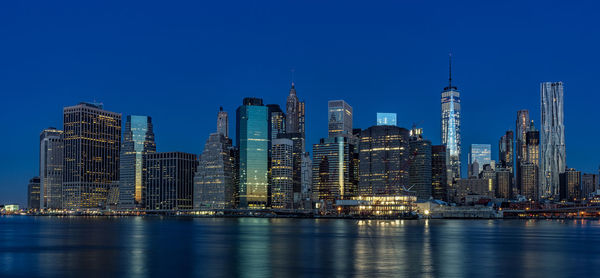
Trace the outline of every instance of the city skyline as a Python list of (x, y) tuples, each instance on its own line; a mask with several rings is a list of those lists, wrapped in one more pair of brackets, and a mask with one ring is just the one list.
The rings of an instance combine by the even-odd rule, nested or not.
[[(430, 44), (433, 38), (444, 43), (417, 51), (414, 46), (404, 46), (397, 51), (401, 41), (386, 36), (401, 31), (382, 28), (377, 20), (373, 26), (376, 33), (369, 35), (367, 31), (373, 28), (359, 29), (356, 36), (334, 35), (337, 41), (355, 43), (360, 38), (370, 38), (383, 48), (377, 54), (364, 43), (343, 45), (329, 60), (323, 59), (323, 54), (331, 54), (333, 50), (323, 32), (317, 32), (312, 38), (287, 21), (283, 23), (297, 32), (282, 44), (275, 44), (264, 51), (283, 49), (272, 53), (260, 51), (254, 58), (246, 51), (218, 63), (210, 59), (203, 65), (198, 60), (205, 56), (191, 55), (189, 63), (174, 64), (163, 59), (180, 55), (158, 52), (158, 65), (178, 66), (172, 75), (164, 68), (148, 68), (144, 49), (140, 55), (125, 58), (121, 55), (102, 61), (112, 52), (94, 48), (86, 52), (78, 51), (65, 58), (65, 50), (29, 48), (41, 51), (25, 58), (27, 52), (13, 50), (15, 45), (4, 45), (3, 49), (30, 63), (41, 55), (48, 59), (26, 70), (12, 57), (6, 62), (16, 67), (2, 76), (0, 90), (10, 96), (2, 116), (7, 119), (18, 108), (30, 107), (30, 114), (13, 121), (2, 121), (2, 128), (15, 134), (2, 139), (2, 144), (16, 147), (2, 150), (2, 157), (9, 158), (2, 168), (0, 186), (0, 202), (25, 203), (25, 187), (30, 178), (38, 175), (39, 132), (51, 126), (62, 128), (61, 108), (84, 101), (103, 101), (107, 110), (127, 115), (147, 115), (153, 117), (157, 144), (160, 152), (181, 151), (200, 155), (209, 133), (214, 132), (214, 114), (221, 105), (231, 116), (244, 96), (255, 96), (284, 107), (291, 81), (295, 82), (298, 94), (306, 103), (306, 150), (327, 135), (326, 110), (328, 100), (343, 99), (353, 107), (354, 127), (365, 129), (372, 126), (376, 111), (398, 113), (398, 126), (406, 128), (421, 121), (425, 138), (439, 145), (439, 92), (447, 83), (447, 52), (453, 51), (453, 83), (460, 87), (463, 105), (461, 128), (463, 140), (462, 172), (466, 174), (466, 147), (473, 143), (492, 144), (492, 159), (496, 159), (498, 138), (507, 130), (514, 130), (516, 111), (523, 109), (529, 110), (531, 119), (540, 127), (539, 98), (539, 83), (547, 81), (564, 81), (565, 131), (567, 166), (584, 172), (597, 173), (598, 162), (588, 159), (599, 155), (599, 147), (588, 138), (597, 138), (599, 132), (593, 125), (599, 114), (591, 105), (597, 97), (591, 95), (598, 57), (591, 49), (598, 31), (587, 28), (576, 34), (563, 33), (564, 41), (584, 48), (575, 52), (562, 43), (555, 46), (544, 46), (540, 52), (502, 42), (520, 39), (525, 46), (533, 46), (535, 41), (555, 31), (567, 31), (556, 23), (547, 28), (536, 22), (532, 28), (540, 33), (530, 38), (521, 38), (525, 33), (510, 34), (492, 21), (484, 21), (483, 26), (500, 29), (495, 39), (485, 34), (481, 43), (469, 38), (479, 29), (461, 26), (463, 33), (452, 32), (453, 43), (430, 34), (422, 40), (410, 32), (402, 33), (409, 39), (417, 39), (416, 47)], [(466, 17), (446, 28), (459, 28), (460, 21), (478, 19), (461, 11), (459, 5), (448, 9)], [(258, 29), (253, 35), (271, 37), (281, 36), (283, 31)], [(243, 20), (255, 22), (258, 12), (251, 8)], [(7, 33), (9, 38), (17, 37), (17, 33), (29, 30), (31, 25)], [(183, 45), (186, 54), (200, 41), (192, 41)], [(122, 38), (120, 34), (101, 33), (99, 38)], [(586, 22), (568, 15), (564, 20), (572, 19), (575, 27)], [(124, 54), (132, 50), (125, 45), (112, 50)], [(253, 50), (263, 45), (260, 41), (249, 38)], [(179, 42), (199, 31), (190, 34), (172, 35)], [(85, 60), (90, 66), (79, 70), (77, 59)], [(111, 30), (116, 27), (92, 27), (94, 31)], [(550, 7), (549, 13), (558, 14), (562, 7)], [(509, 92), (502, 86), (489, 86), (500, 83), (511, 84)], [(315, 38), (325, 39), (325, 43), (314, 47)], [(79, 30), (71, 30), (58, 35), (79, 34)], [(547, 24), (546, 15), (533, 15)], [(152, 42), (151, 36), (142, 36), (141, 41)], [(494, 16), (510, 8), (501, 6)], [(440, 11), (449, 8), (443, 5), (434, 9)], [(317, 14), (317, 19), (326, 20), (325, 15)], [(153, 22), (150, 18), (142, 17), (142, 22)], [(56, 64), (63, 64), (57, 71), (52, 70)], [(510, 25), (525, 21), (523, 17), (517, 17), (517, 22)], [(306, 55), (298, 51), (308, 46)], [(335, 25), (331, 23), (324, 29), (331, 30)], [(210, 68), (216, 71), (203, 77)], [(118, 21), (132, 24), (119, 16)], [(292, 14), (308, 11), (302, 8)], [(183, 22), (173, 22), (177, 26), (183, 26)], [(92, 75), (101, 76), (102, 83)], [(271, 15), (267, 20), (280, 19)], [(232, 28), (224, 23), (220, 28)], [(299, 44), (292, 46), (284, 44), (292, 42)], [(356, 57), (351, 53), (365, 53)], [(58, 26), (49, 26), (50, 32)], [(390, 26), (402, 25), (399, 21)], [(218, 36), (208, 32), (209, 37)], [(240, 57), (240, 62), (231, 61)]]

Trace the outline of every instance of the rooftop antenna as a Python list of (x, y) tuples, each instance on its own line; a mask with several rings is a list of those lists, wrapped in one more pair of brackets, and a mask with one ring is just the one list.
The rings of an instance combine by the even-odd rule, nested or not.
[(295, 82), (294, 77), (295, 69), (292, 67), (290, 71), (291, 71), (291, 84), (293, 88), (294, 86), (294, 80)]
[(449, 86), (450, 90), (452, 88), (451, 81), (452, 81), (451, 74), (452, 58), (452, 52), (449, 52)]

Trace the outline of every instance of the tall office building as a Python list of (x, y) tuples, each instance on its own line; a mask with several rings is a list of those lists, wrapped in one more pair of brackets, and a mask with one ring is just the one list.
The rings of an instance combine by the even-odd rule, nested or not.
[(312, 176), (312, 160), (310, 155), (307, 151), (302, 155), (301, 174), (301, 204), (300, 208), (307, 209), (312, 208), (312, 194), (313, 190), (312, 181), (313, 183)]
[(279, 134), (283, 134), (286, 133), (286, 116), (278, 104), (269, 104), (267, 105), (269, 113), (270, 139), (271, 140), (277, 139)]
[(126, 119), (125, 128), (123, 135), (123, 142), (120, 157), (119, 201), (119, 208), (124, 209), (144, 208), (143, 200), (145, 200), (146, 186), (145, 174), (146, 169), (144, 159), (146, 154), (156, 152), (156, 147), (153, 130), (152, 118), (148, 116), (127, 115)]
[(499, 141), (499, 158), (500, 166), (505, 169), (509, 170), (512, 175), (513, 172), (513, 159), (514, 155), (513, 140), (514, 136), (513, 135), (513, 131), (509, 130), (503, 135)]
[(263, 105), (262, 99), (258, 98), (244, 98), (242, 106), (238, 107), (236, 114), (237, 119), (236, 136), (237, 146), (239, 150), (239, 186), (238, 191), (239, 207), (244, 208), (266, 208), (269, 204), (269, 181), (268, 177), (269, 165), (269, 125), (268, 108)]
[(389, 125), (396, 126), (397, 124), (397, 114), (395, 113), (377, 113), (377, 125)]
[(40, 165), (39, 169), (40, 187), (40, 203), (39, 207), (43, 209), (62, 209), (62, 184), (63, 162), (63, 131), (52, 127), (42, 131), (40, 135)]
[(582, 175), (581, 188), (581, 197), (586, 199), (590, 197), (590, 195), (598, 189), (599, 185), (599, 180), (600, 176), (597, 174), (591, 174), (585, 173)]
[[(491, 164), (491, 144), (471, 144), (470, 148), (469, 157), (469, 169), (470, 171), (469, 176), (478, 176), (483, 170), (484, 165)], [(476, 163), (477, 167), (472, 169), (471, 165)]]
[(560, 199), (568, 201), (576, 201), (580, 199), (581, 193), (581, 172), (576, 170), (572, 168), (567, 168), (563, 174), (562, 172), (559, 176), (560, 183), (559, 190)]
[(422, 130), (418, 129), (418, 132), (415, 132), (417, 129), (413, 128), (409, 142), (409, 184), (411, 188), (411, 191), (415, 192), (417, 199), (424, 200), (429, 199), (432, 195), (432, 150), (431, 141), (422, 139)]
[(293, 140), (281, 138), (272, 140), (271, 181), (271, 207), (279, 209), (292, 209), (294, 205), (293, 176)]
[(343, 100), (332, 100), (328, 102), (328, 131), (329, 137), (341, 136), (351, 136), (353, 133), (353, 110), (351, 106)]
[(539, 176), (537, 164), (532, 163), (528, 162), (521, 162), (520, 173), (521, 195), (530, 200), (538, 200), (538, 191), (539, 193), (538, 184), (538, 180)]
[(198, 165), (198, 162), (195, 154), (184, 153), (180, 152), (166, 152), (162, 153), (150, 153), (146, 155), (147, 173), (147, 191), (145, 204), (147, 210), (189, 210), (193, 209), (193, 185), (194, 173)]
[(225, 111), (223, 111), (223, 107), (220, 107), (217, 118), (217, 133), (222, 134), (225, 138), (229, 138), (229, 126), (228, 113)]
[(529, 114), (529, 110), (519, 110), (517, 113), (515, 141), (515, 156), (514, 154), (515, 161), (514, 165), (516, 174), (516, 185), (518, 190), (521, 190), (521, 164), (525, 163), (528, 159), (527, 156), (526, 135), (529, 130), (530, 121)]
[(30, 179), (28, 184), (27, 201), (27, 208), (30, 209), (40, 209), (40, 178), (36, 176)]
[(456, 87), (452, 85), (451, 70), (451, 55), (450, 58), (449, 85), (445, 87), (441, 95), (441, 140), (442, 144), (446, 146), (447, 160), (447, 166), (449, 173), (449, 180), (459, 179), (461, 176), (460, 174), (461, 168), (461, 114), (460, 93)]
[(82, 103), (74, 106), (65, 107), (63, 111), (64, 141), (63, 182), (63, 207), (70, 210), (89, 209), (105, 208), (109, 187), (112, 182), (119, 180), (119, 176), (121, 136), (121, 114), (104, 110), (101, 104)]
[[(292, 83), (286, 103), (286, 122), (285, 129), (287, 133), (300, 133), (303, 141), (305, 141), (305, 102), (299, 100), (297, 96), (295, 86), (293, 82)], [(305, 150), (305, 146), (303, 144), (302, 148), (303, 152)]]
[(335, 200), (348, 198), (356, 195), (357, 192), (358, 178), (353, 160), (356, 146), (350, 143), (350, 138), (343, 136), (322, 138), (319, 143), (313, 145), (313, 181), (314, 193), (319, 200), (323, 200), (328, 206), (334, 203)]
[(432, 195), (434, 199), (445, 201), (448, 201), (448, 192), (447, 175), (446, 160), (447, 162), (446, 153), (446, 147), (443, 145), (433, 145), (432, 148), (431, 168), (432, 172), (431, 176), (432, 178)]
[(503, 168), (497, 168), (496, 171), (496, 197), (501, 198), (509, 199), (512, 198), (513, 194), (512, 189), (512, 175), (509, 169)]
[(526, 134), (526, 142), (525, 140), (527, 156), (526, 157), (526, 162), (534, 164), (539, 167), (540, 159), (539, 149), (540, 143), (540, 136), (539, 132), (535, 128), (533, 120), (529, 124), (529, 129)]
[(231, 208), (235, 205), (234, 194), (235, 187), (234, 184), (234, 162), (231, 153), (231, 139), (226, 138), (222, 133), (218, 132), (210, 134), (205, 144), (194, 178), (194, 209), (220, 209)]
[(560, 174), (565, 172), (566, 164), (566, 156), (564, 126), (563, 93), (563, 82), (545, 82), (540, 85), (541, 103), (541, 119), (540, 142), (540, 184), (541, 196), (545, 198), (553, 198), (559, 195)]
[[(370, 127), (362, 131), (360, 135), (359, 156), (359, 182), (358, 187), (360, 196), (368, 196), (397, 195), (402, 193), (404, 187), (409, 188), (409, 161), (410, 157), (409, 144), (409, 130), (395, 126), (387, 125), (379, 125)], [(426, 187), (430, 188), (431, 184), (423, 186), (421, 180), (418, 180), (420, 186)], [(417, 166), (414, 170), (420, 173), (423, 169)], [(415, 151), (417, 148), (417, 144), (415, 144)]]
[(292, 169), (293, 177), (292, 181), (293, 199), (295, 204), (298, 205), (301, 198), (302, 171), (302, 160), (304, 144), (304, 139), (301, 133), (286, 133), (282, 134), (278, 134), (278, 138), (283, 139), (288, 139), (292, 141), (292, 163), (293, 167)]

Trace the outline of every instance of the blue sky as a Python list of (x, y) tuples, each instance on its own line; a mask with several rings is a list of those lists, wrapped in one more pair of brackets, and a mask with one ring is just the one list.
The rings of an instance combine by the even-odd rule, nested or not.
[(0, 5), (0, 92), (2, 96), (0, 150), (0, 203), (16, 202), (25, 204), (27, 180), (38, 173), (39, 132), (49, 126), (62, 127), (62, 108), (83, 101), (102, 101), (106, 109), (127, 114), (149, 115), (153, 117), (158, 150), (200, 153), (208, 134), (215, 130), (216, 114), (220, 105), (234, 118), (235, 109), (246, 96), (262, 97), (266, 103), (284, 104), (289, 88), (292, 68), (299, 98), (306, 100), (308, 144), (312, 144), (327, 135), (326, 110), (327, 100), (344, 99), (354, 107), (354, 126), (364, 128), (375, 124), (376, 112), (398, 112), (398, 125), (409, 128), (413, 123), (421, 123), (426, 137), (436, 144), (440, 142), (440, 92), (447, 83), (447, 54), (453, 52), (453, 82), (462, 91), (463, 165), (470, 143), (492, 143), (492, 159), (497, 159), (498, 141), (506, 130), (515, 128), (516, 110), (529, 108), (532, 119), (539, 123), (539, 82), (562, 80), (565, 84), (565, 112), (567, 165), (588, 172), (596, 172), (600, 163), (598, 93), (600, 31), (596, 17), (599, 3), (579, 0), (576, 5), (565, 1), (473, 1), (466, 2), (446, 1), (207, 1), (176, 2), (148, 1), (3, 1)]

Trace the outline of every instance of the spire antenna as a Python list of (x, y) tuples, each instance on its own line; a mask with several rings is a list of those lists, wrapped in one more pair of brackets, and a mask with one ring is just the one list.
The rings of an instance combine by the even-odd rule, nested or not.
[(294, 87), (295, 77), (295, 68), (292, 67), (290, 71), (291, 73), (291, 81), (292, 87)]
[(452, 87), (451, 83), (452, 79), (451, 75), (452, 65), (452, 52), (449, 52), (449, 86), (450, 90)]

